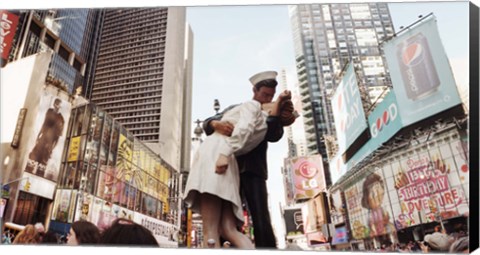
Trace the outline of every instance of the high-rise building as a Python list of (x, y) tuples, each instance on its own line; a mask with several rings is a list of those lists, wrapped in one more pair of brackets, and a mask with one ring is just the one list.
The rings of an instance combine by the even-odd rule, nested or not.
[(92, 71), (98, 48), (98, 36), (100, 29), (103, 11), (94, 9), (52, 9), (46, 10), (13, 11), (19, 16), (19, 21), (18, 28), (13, 41), (9, 61), (16, 60), (37, 53), (49, 50), (54, 51), (53, 60), (49, 69), (48, 76), (61, 81), (69, 93), (73, 93), (77, 88), (81, 87), (83, 92), (91, 82), (93, 75)]
[(330, 99), (339, 83), (339, 75), (348, 62), (353, 62), (360, 85), (370, 96), (370, 104), (374, 103), (381, 95), (385, 88), (390, 82), (379, 43), (394, 33), (390, 14), (386, 3), (360, 3), (356, 4), (314, 4), (289, 6), (289, 13), (292, 26), (299, 85), (303, 106), (303, 113), (308, 152), (309, 154), (317, 152), (321, 154), (324, 161), (328, 161), (324, 140), (324, 135), (335, 135), (335, 128)]
[(192, 45), (192, 34), (186, 23), (186, 7), (170, 7), (168, 8), (149, 8), (115, 9), (106, 10), (101, 34), (99, 54), (95, 72), (95, 76), (91, 100), (101, 107), (137, 138), (145, 143), (178, 171), (182, 166), (182, 152), (187, 151), (185, 141), (190, 141), (190, 134), (183, 127), (190, 122), (189, 111), (191, 107)]

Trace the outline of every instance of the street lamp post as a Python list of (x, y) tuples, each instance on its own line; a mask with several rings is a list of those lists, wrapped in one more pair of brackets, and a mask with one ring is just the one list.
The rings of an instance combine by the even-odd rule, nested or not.
[(218, 99), (214, 99), (214, 103), (213, 107), (214, 105), (214, 109), (216, 112), (217, 115), (218, 113), (218, 112), (220, 109), (220, 104)]

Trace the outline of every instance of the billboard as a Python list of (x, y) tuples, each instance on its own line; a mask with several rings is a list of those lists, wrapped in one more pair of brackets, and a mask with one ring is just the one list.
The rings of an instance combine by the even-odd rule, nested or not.
[(37, 111), (35, 115), (30, 115), (35, 118), (34, 123), (30, 130), (24, 132), (29, 134), (27, 141), (28, 145), (27, 147), (28, 154), (26, 155), (27, 159), (26, 165), (24, 168), (26, 172), (45, 178), (52, 181), (56, 181), (59, 173), (62, 153), (63, 151), (68, 120), (70, 116), (71, 104), (66, 100), (54, 95), (56, 91), (52, 91), (45, 89), (39, 95), (40, 99), (38, 105), (29, 105), (30, 110), (35, 107)]
[(335, 229), (335, 233), (332, 240), (332, 245), (347, 243), (348, 243), (348, 233), (346, 227), (340, 227)]
[(402, 119), (399, 113), (400, 109), (394, 91), (390, 91), (384, 98), (382, 102), (374, 109), (368, 117), (369, 128), (371, 137), (352, 157), (350, 160), (345, 163), (343, 162), (340, 151), (329, 163), (332, 182), (333, 183), (337, 182), (346, 172), (362, 160), (380, 147), (402, 129)]
[(294, 196), (296, 200), (301, 199), (314, 197), (317, 194), (322, 191), (325, 191), (326, 187), (322, 158), (319, 154), (317, 155), (306, 156), (302, 157), (290, 158), (288, 160), (292, 170), (292, 178), (294, 186)]
[(0, 10), (0, 50), (2, 62), (1, 68), (8, 60), (13, 39), (16, 32), (18, 21), (18, 16), (15, 15), (9, 12), (4, 10)]
[(291, 209), (284, 209), (284, 217), (286, 229), (286, 233), (287, 239), (290, 239), (296, 236), (305, 234), (304, 233), (304, 228), (303, 223), (302, 212), (301, 208), (295, 208)]
[(392, 205), (395, 217), (395, 223), (398, 229), (400, 229), (414, 225), (435, 221), (439, 218), (446, 219), (466, 214), (468, 214), (469, 210), (467, 199), (467, 194), (469, 181), (468, 176), (469, 171), (468, 166), (463, 158), (463, 148), (460, 141), (456, 140), (449, 143), (439, 144), (432, 146), (427, 149), (414, 154), (405, 155), (398, 161), (394, 162), (390, 165), (384, 166), (385, 171), (390, 170), (392, 174), (393, 181), (387, 183), (390, 192), (390, 196), (393, 201)]
[(400, 105), (401, 105), (400, 113), (404, 127), (433, 115), (448, 109), (461, 103), (452, 71), (438, 32), (435, 15), (431, 15), (417, 25), (396, 36), (391, 40), (384, 44), (385, 57), (388, 64), (393, 87)]
[(362, 133), (367, 128), (366, 117), (364, 112), (357, 80), (353, 65), (351, 62), (347, 68), (340, 83), (335, 92), (331, 101), (334, 118), (338, 144), (340, 153), (343, 154)]

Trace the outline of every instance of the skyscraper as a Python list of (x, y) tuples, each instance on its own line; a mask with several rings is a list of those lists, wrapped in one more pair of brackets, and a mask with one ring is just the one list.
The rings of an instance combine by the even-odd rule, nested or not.
[(383, 56), (378, 43), (394, 34), (390, 13), (386, 3), (361, 3), (357, 4), (318, 4), (289, 6), (289, 12), (292, 26), (295, 49), (295, 53), (300, 92), (302, 97), (308, 153), (319, 151), (325, 161), (328, 159), (324, 142), (324, 135), (335, 135), (335, 130), (330, 99), (339, 82), (339, 75), (347, 63), (353, 62), (360, 84), (369, 94), (371, 103), (374, 103), (381, 94), (386, 86), (390, 83)]
[(94, 9), (51, 9), (44, 10), (16, 11), (19, 15), (19, 22), (17, 32), (14, 38), (13, 45), (9, 59), (10, 61), (22, 58), (42, 51), (51, 50), (54, 52), (53, 61), (49, 69), (48, 75), (57, 80), (61, 80), (66, 87), (67, 92), (72, 93), (80, 86), (84, 91), (93, 76), (92, 69), (95, 62), (96, 52), (98, 49), (98, 35), (99, 34), (103, 11)]
[(191, 105), (190, 98), (192, 66), (187, 56), (191, 57), (192, 40), (186, 40), (192, 36), (190, 29), (187, 36), (186, 14), (185, 7), (170, 7), (168, 8), (148, 8), (116, 9), (106, 10), (100, 41), (100, 46), (91, 100), (106, 111), (136, 137), (144, 142), (165, 160), (176, 169), (180, 169), (182, 150), (182, 136), (189, 136), (182, 127), (191, 120), (183, 118), (189, 114), (188, 109)]

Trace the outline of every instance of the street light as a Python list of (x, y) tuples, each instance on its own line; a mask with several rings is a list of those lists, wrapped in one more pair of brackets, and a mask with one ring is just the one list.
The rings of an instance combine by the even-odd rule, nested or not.
[(201, 122), (202, 124), (202, 121), (198, 119), (193, 123), (196, 123), (197, 125), (194, 130), (194, 134), (197, 136), (192, 139), (193, 140), (201, 140), (201, 136), (203, 133), (203, 129), (200, 125)]
[(216, 112), (217, 115), (220, 108), (219, 100), (218, 99), (214, 99), (214, 109)]

